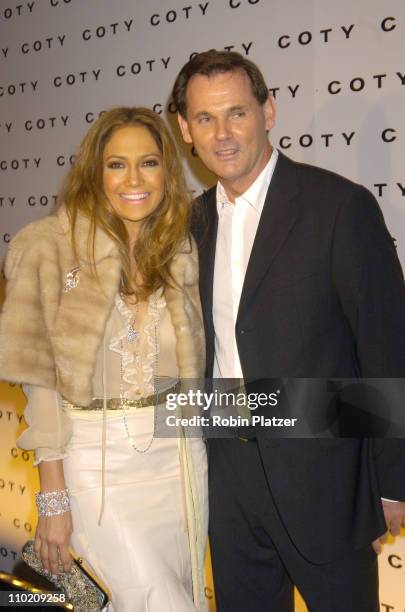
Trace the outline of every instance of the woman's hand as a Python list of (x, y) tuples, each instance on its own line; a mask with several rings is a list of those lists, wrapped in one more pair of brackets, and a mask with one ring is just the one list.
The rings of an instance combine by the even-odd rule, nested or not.
[(70, 511), (53, 516), (39, 516), (35, 539), (34, 548), (37, 558), (42, 562), (43, 568), (53, 575), (57, 575), (61, 569), (60, 565), (62, 565), (63, 571), (70, 571), (72, 563), (72, 559), (68, 549), (72, 532), (72, 520)]
[(60, 494), (62, 495), (62, 499), (58, 505), (61, 513), (50, 516), (43, 515), (39, 516), (35, 539), (34, 548), (37, 557), (42, 563), (44, 569), (54, 575), (59, 574), (61, 564), (64, 571), (70, 571), (72, 562), (71, 556), (68, 550), (70, 539), (72, 532), (72, 520), (70, 511), (64, 511), (63, 502), (68, 494), (64, 478), (63, 467), (63, 462), (59, 459), (47, 461), (41, 461), (39, 465), (39, 472), (41, 487), (41, 493), (48, 495), (54, 498)]

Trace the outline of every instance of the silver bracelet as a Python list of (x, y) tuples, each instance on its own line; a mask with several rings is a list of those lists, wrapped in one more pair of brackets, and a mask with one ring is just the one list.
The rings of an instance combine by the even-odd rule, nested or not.
[(70, 501), (68, 493), (68, 489), (63, 489), (44, 493), (40, 492), (36, 493), (36, 503), (38, 510), (39, 516), (53, 516), (63, 514), (70, 510)]

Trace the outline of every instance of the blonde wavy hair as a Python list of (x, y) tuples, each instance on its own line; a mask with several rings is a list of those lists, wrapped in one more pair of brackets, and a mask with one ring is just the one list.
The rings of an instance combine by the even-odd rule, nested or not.
[[(186, 187), (181, 163), (174, 140), (164, 122), (159, 115), (146, 108), (140, 107), (117, 107), (102, 113), (89, 130), (81, 143), (77, 156), (63, 184), (59, 197), (60, 206), (65, 206), (70, 219), (73, 250), (76, 254), (75, 229), (78, 214), (85, 215), (90, 221), (90, 229), (87, 246), (89, 258), (95, 273), (94, 248), (96, 230), (100, 228), (117, 244), (122, 261), (121, 292), (135, 297), (137, 302), (144, 300), (157, 289), (173, 284), (173, 280), (170, 273), (170, 265), (173, 258), (179, 250), (184, 250), (185, 243), (191, 249), (189, 236), (190, 218), (190, 200)], [(123, 222), (110, 205), (103, 191), (103, 153), (106, 145), (115, 130), (130, 126), (147, 128), (155, 141), (161, 153), (165, 180), (164, 185), (164, 195), (161, 203), (142, 225), (138, 238), (131, 253), (127, 231)], [(131, 276), (131, 258), (135, 261), (137, 272), (142, 280), (136, 284)]]

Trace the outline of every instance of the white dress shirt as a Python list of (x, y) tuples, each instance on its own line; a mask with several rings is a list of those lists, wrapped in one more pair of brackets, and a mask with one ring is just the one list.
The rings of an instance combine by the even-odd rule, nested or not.
[(215, 333), (215, 352), (213, 378), (243, 378), (241, 366), (235, 336), (235, 328), (240, 299), (246, 272), (257, 229), (259, 224), (267, 192), (271, 181), (278, 157), (278, 151), (274, 148), (270, 159), (264, 169), (245, 193), (235, 199), (234, 203), (230, 202), (222, 185), (218, 181), (216, 194), (218, 215), (218, 228), (216, 245), (213, 292), (213, 318)]

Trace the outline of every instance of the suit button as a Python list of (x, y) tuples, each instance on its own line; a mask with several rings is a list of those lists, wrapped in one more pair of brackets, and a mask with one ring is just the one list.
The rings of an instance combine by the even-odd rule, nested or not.
[(243, 329), (240, 330), (240, 335), (244, 335), (245, 334), (245, 330)]

